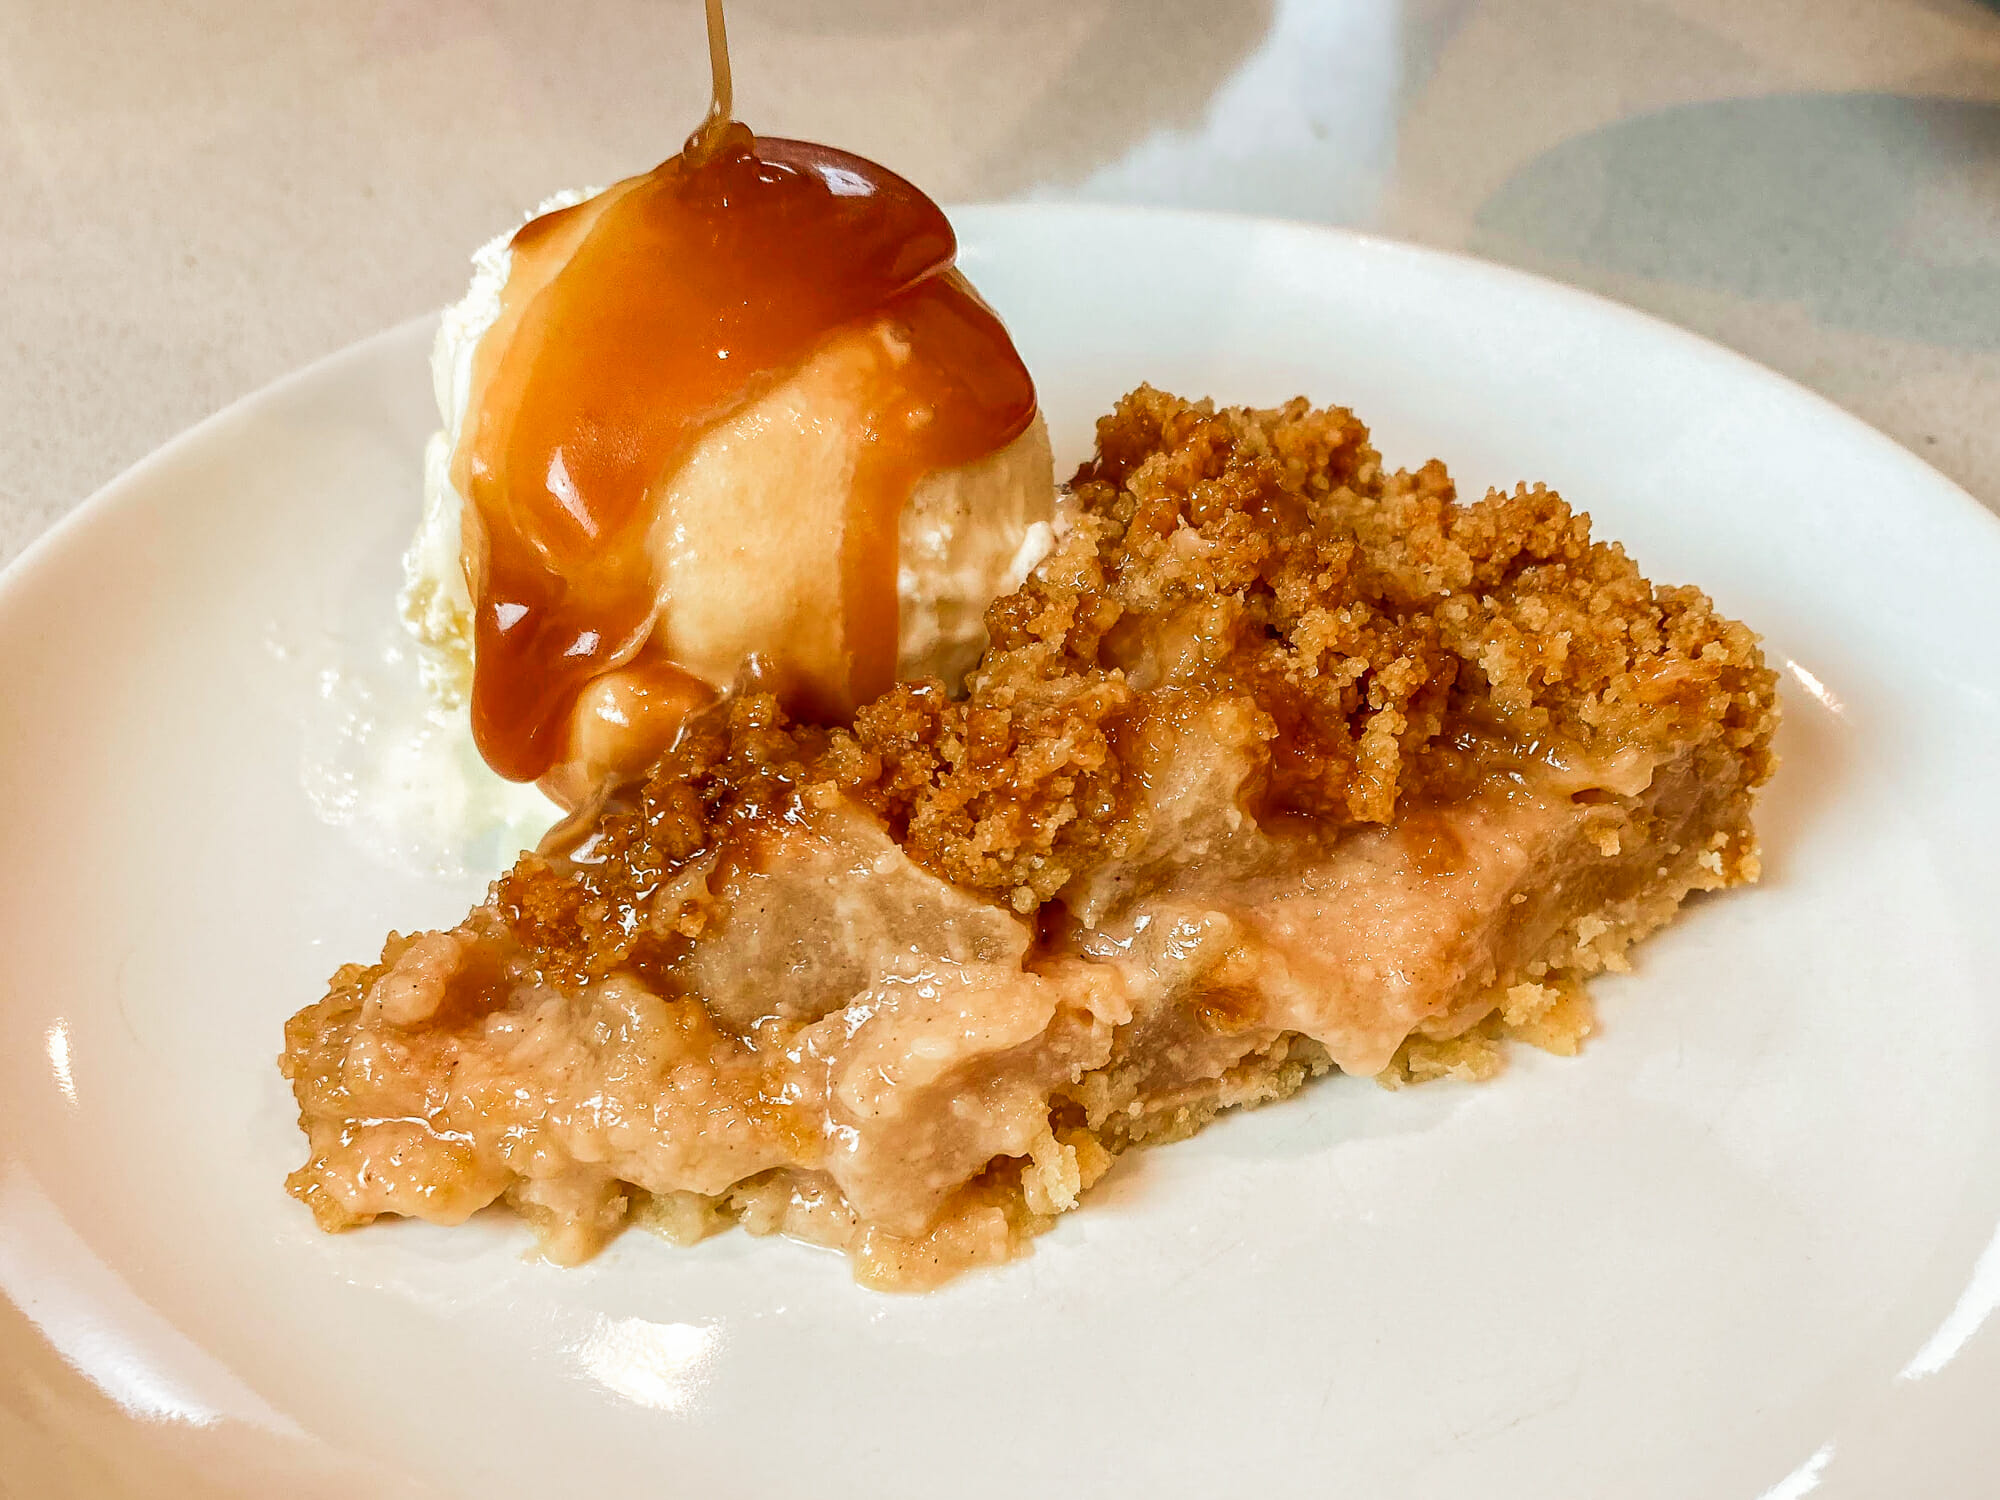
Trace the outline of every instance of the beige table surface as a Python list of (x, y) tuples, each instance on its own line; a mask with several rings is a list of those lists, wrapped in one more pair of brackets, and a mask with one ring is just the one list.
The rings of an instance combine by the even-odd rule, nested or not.
[[(833, 140), (900, 169), (945, 201), (1064, 196), (1209, 205), (1361, 226), (1526, 267), (1664, 315), (1793, 376), (1882, 428), (2000, 510), (2000, 6), (1982, 0), (826, 0), (732, 0), (740, 108), (760, 130)], [(554, 187), (612, 180), (674, 150), (706, 100), (696, 0), (0, 0), (0, 562), (117, 472), (192, 421), (305, 361), (458, 295), (469, 251)]]

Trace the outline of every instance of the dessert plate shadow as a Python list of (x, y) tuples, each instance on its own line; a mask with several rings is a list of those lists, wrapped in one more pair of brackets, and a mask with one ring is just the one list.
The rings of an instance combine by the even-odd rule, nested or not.
[(1444, 457), (1465, 491), (1546, 479), (1663, 581), (1695, 581), (1763, 633), (1786, 686), (1785, 764), (1765, 797), (1766, 883), (1700, 902), (1597, 991), (1603, 1029), (1575, 1061), (1519, 1052), (1498, 1081), (1391, 1093), (1346, 1077), (1127, 1162), (1024, 1260), (915, 1298), (859, 1290), (838, 1255), (731, 1232), (684, 1251), (633, 1233), (578, 1271), (537, 1264), (512, 1220), (320, 1236), (280, 1184), (303, 1153), (275, 1062), (283, 1020), (392, 929), (455, 920), (535, 824), (533, 807), (484, 783), (452, 731), (423, 721), (393, 624), (398, 552), (416, 520), (431, 321), (397, 327), (285, 380), (190, 431), (81, 508), (0, 578), (0, 862), (0, 1495), (23, 1497), (725, 1495), (1220, 1495), (1759, 1497), (1986, 1494), (2000, 1465), (2000, 1057), (2000, 873), (2000, 524), (1920, 461), (1813, 395), (1691, 336), (1595, 298), (1485, 264), (1328, 230), (1178, 214), (1038, 206), (963, 211), (963, 263), (1007, 321), (1039, 381), (1062, 467), (1087, 451), (1093, 418), (1136, 382), (1251, 404), (1304, 394), (1353, 406), (1392, 465)]

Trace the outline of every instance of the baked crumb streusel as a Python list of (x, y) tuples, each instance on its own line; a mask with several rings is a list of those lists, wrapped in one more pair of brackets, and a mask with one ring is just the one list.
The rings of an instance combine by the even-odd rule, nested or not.
[(754, 681), (688, 726), (669, 754), (520, 860), (457, 929), (390, 940), (379, 964), (343, 968), (325, 999), (290, 1020), (284, 1057), (313, 1155), (288, 1183), (329, 1230), (397, 1212), (452, 1223), (502, 1196), (535, 1223), (556, 1259), (580, 1259), (633, 1216), (683, 1240), (733, 1221), (843, 1245), (875, 1285), (923, 1285), (1014, 1252), (1135, 1142), (1188, 1133), (1223, 1107), (1278, 1097), (1333, 1065), (1395, 1082), (1491, 1073), (1505, 1036), (1572, 1051), (1591, 1020), (1581, 981), (1671, 916), (1685, 894), (1757, 877), (1750, 793), (1769, 776), (1777, 696), (1753, 635), (1692, 588), (1654, 587), (1555, 493), (1536, 486), (1461, 504), (1442, 465), (1386, 473), (1360, 422), (1342, 408), (1222, 409), (1139, 388), (1098, 424), (1097, 452), (1071, 483), (1063, 539), (1031, 579), (988, 611), (990, 647), (959, 698), (937, 681), (898, 685), (840, 728), (792, 724)]

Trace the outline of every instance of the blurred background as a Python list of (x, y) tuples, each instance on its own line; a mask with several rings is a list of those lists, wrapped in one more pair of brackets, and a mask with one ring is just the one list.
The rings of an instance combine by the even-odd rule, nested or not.
[[(1890, 434), (2000, 510), (2000, 5), (1982, 0), (779, 0), (730, 0), (739, 112), (761, 131), (821, 138), (878, 158), (946, 201), (1073, 198), (1216, 207), (1352, 226), (1503, 261), (1612, 296), (1717, 339), (1811, 386)], [(185, 425), (297, 365), (460, 294), (471, 250), (556, 187), (606, 183), (672, 153), (704, 109), (708, 84), (699, 0), (0, 0), (0, 453), (0, 563), (92, 490)]]

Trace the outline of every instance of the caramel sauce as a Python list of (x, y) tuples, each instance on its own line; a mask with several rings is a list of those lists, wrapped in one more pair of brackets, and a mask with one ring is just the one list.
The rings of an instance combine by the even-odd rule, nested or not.
[(1409, 855), (1411, 868), (1423, 877), (1438, 877), (1456, 874), (1467, 865), (1467, 848), (1447, 805), (1427, 801), (1406, 807), (1398, 820), (1397, 833)]
[(880, 322), (906, 355), (863, 396), (859, 417), (867, 438), (847, 504), (838, 567), (845, 681), (787, 680), (783, 642), (772, 642), (769, 664), (793, 713), (838, 720), (894, 683), (898, 645), (897, 540), (901, 511), (918, 480), (998, 451), (1029, 426), (1036, 406), (1032, 383), (1000, 322), (953, 267), (956, 240), (942, 210), (906, 180), (867, 160), (817, 144), (756, 136), (730, 117), (730, 84), (718, 4), (710, 4), (715, 105), (681, 154), (589, 201), (539, 217), (518, 231), (503, 308), (474, 360), (479, 398), (454, 454), (454, 480), (467, 501), (467, 566), (475, 603), (474, 737), (488, 763), (513, 780), (538, 779), (562, 756), (572, 706), (593, 677), (633, 663), (666, 700), (697, 702), (714, 690), (675, 664), (674, 643), (655, 630), (658, 596), (648, 541), (656, 495), (707, 431), (784, 380), (834, 334)]
[(1193, 1002), (1195, 1016), (1208, 1029), (1225, 1034), (1234, 1034), (1258, 1028), (1266, 1023), (1267, 1007), (1264, 996), (1253, 989), (1225, 986), (1204, 990)]

